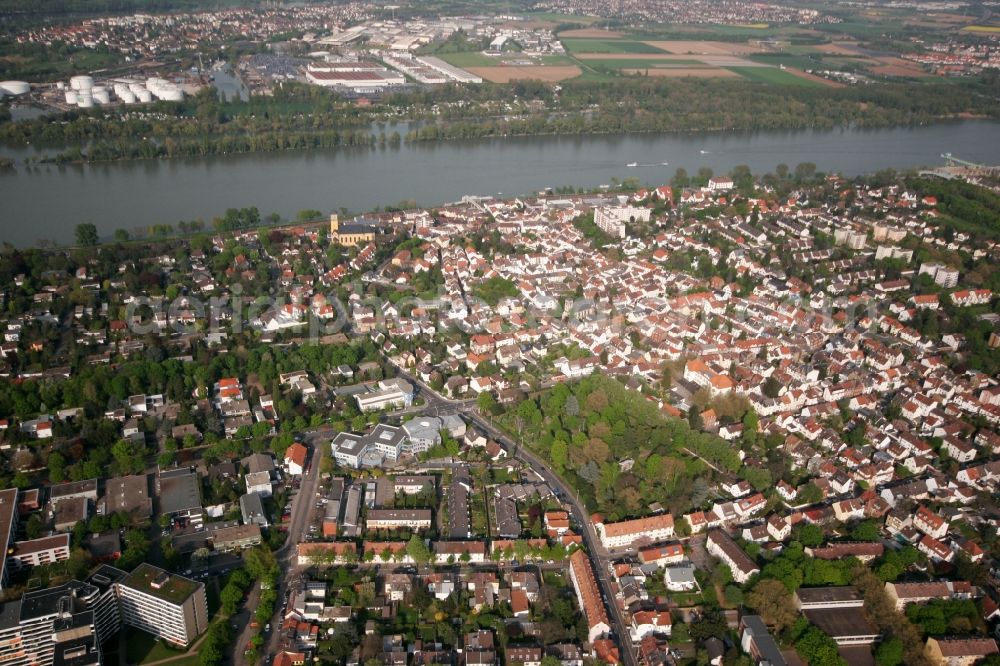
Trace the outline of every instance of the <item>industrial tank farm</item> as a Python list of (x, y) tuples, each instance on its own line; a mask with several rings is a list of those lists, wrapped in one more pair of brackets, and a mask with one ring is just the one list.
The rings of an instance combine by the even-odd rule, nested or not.
[[(165, 101), (183, 101), (185, 94), (181, 86), (162, 78), (152, 77), (145, 80), (127, 79), (110, 80), (102, 84), (96, 84), (92, 76), (81, 75), (72, 77), (67, 85), (59, 84), (64, 93), (64, 100), (67, 105), (90, 108), (96, 105), (107, 105), (118, 102), (128, 105), (146, 103), (156, 100)], [(0, 83), (0, 91), (6, 85)], [(14, 85), (22, 82), (7, 82)]]

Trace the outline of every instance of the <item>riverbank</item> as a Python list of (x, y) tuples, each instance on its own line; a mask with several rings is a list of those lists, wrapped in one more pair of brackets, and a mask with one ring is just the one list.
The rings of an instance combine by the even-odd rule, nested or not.
[[(669, 182), (679, 166), (694, 174), (703, 166), (721, 174), (745, 164), (758, 174), (774, 171), (779, 164), (815, 163), (817, 170), (851, 176), (887, 168), (915, 168), (940, 165), (942, 152), (978, 163), (1000, 163), (1000, 122), (955, 121), (907, 128), (605, 135), (464, 140), (336, 149), (78, 165), (22, 165), (0, 175), (5, 207), (4, 239), (17, 245), (35, 245), (43, 239), (63, 244), (71, 242), (76, 223), (93, 222), (103, 238), (118, 229), (147, 231), (152, 225), (201, 220), (206, 230), (229, 208), (256, 206), (264, 220), (274, 211), (287, 220), (302, 209), (364, 211), (409, 199), (423, 207), (459, 200), (465, 195), (528, 195), (547, 188), (574, 187), (595, 188), (631, 177), (651, 186)], [(10, 155), (20, 162), (29, 154), (23, 149)]]
[[(478, 139), (690, 132), (912, 127), (964, 116), (1000, 118), (999, 90), (971, 84), (884, 85), (834, 90), (680, 79), (668, 82), (640, 77), (610, 83), (568, 84), (557, 90), (536, 82), (518, 82), (502, 93), (492, 86), (467, 90), (467, 97), (450, 87), (412, 94), (391, 96), (378, 105), (361, 108), (334, 101), (329, 92), (290, 87), (283, 98), (222, 105), (208, 98), (157, 107), (155, 114), (140, 115), (70, 112), (57, 117), (0, 124), (0, 141), (9, 146), (42, 145), (61, 147), (38, 156), (35, 161), (59, 163), (216, 156), (372, 145)], [(371, 130), (379, 123), (406, 123), (404, 133)]]
[(411, 130), (404, 137), (397, 132), (376, 135), (358, 131), (342, 133), (335, 130), (327, 133), (258, 135), (242, 139), (232, 138), (218, 142), (151, 142), (129, 147), (110, 142), (93, 144), (84, 151), (79, 148), (34, 159), (35, 163), (62, 165), (173, 159), (192, 157), (224, 156), (279, 152), (302, 152), (311, 150), (364, 147), (397, 147), (401, 144), (434, 143), (474, 139), (543, 138), (565, 138), (581, 136), (657, 135), (662, 134), (692, 135), (704, 133), (749, 132), (764, 130), (814, 130), (907, 128), (959, 120), (988, 120), (985, 114), (947, 114), (916, 123), (861, 123), (839, 127), (830, 125), (777, 127), (765, 126), (722, 126), (694, 129), (630, 129), (610, 130), (588, 127), (569, 133), (559, 129), (531, 131), (519, 125), (493, 126), (490, 131), (475, 133), (471, 136), (459, 129), (444, 131), (435, 126)]

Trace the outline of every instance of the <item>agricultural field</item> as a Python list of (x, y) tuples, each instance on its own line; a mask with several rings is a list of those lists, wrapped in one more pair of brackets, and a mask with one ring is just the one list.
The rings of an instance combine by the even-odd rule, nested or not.
[(579, 59), (591, 66), (601, 66), (616, 69), (633, 69), (683, 67), (701, 67), (706, 66), (700, 60), (688, 59), (638, 58), (614, 58), (588, 57)]
[(899, 58), (891, 57), (879, 57), (874, 59), (877, 63), (869, 67), (872, 73), (878, 75), (895, 77), (924, 78), (930, 76), (919, 64)]
[(470, 67), (483, 67), (494, 66), (500, 64), (501, 57), (487, 56), (480, 52), (471, 52), (438, 53), (434, 55), (454, 66), (463, 68)]
[(583, 28), (567, 30), (559, 33), (559, 38), (582, 39), (602, 39), (621, 38), (625, 35), (620, 32), (607, 29), (595, 28)]
[(579, 53), (630, 54), (647, 54), (666, 53), (661, 49), (643, 42), (615, 39), (570, 39), (560, 39), (567, 51), (574, 54)]
[(728, 69), (749, 80), (775, 85), (814, 87), (822, 87), (825, 85), (816, 80), (799, 76), (789, 71), (768, 67), (730, 67)]
[(698, 78), (737, 78), (740, 76), (728, 69), (716, 67), (703, 67), (699, 68), (691, 67), (670, 67), (668, 68), (628, 69), (621, 70), (621, 74), (655, 77), (662, 78), (666, 77), (673, 78), (693, 77)]
[(1000, 34), (1000, 26), (978, 25), (970, 25), (962, 28), (962, 31), (989, 34)]
[(748, 56), (748, 59), (754, 62), (775, 67), (782, 65), (803, 70), (821, 68), (823, 67), (830, 68), (829, 65), (825, 65), (822, 57), (811, 57), (804, 55), (794, 55), (782, 53), (762, 53)]
[(673, 54), (688, 55), (708, 55), (731, 56), (741, 56), (761, 52), (761, 48), (753, 45), (735, 42), (724, 42), (700, 40), (652, 40), (642, 42), (653, 47)]
[(515, 80), (539, 80), (545, 82), (556, 82), (574, 78), (580, 76), (582, 70), (576, 65), (552, 66), (538, 65), (540, 66), (505, 66), (483, 67), (469, 67), (468, 70), (486, 80), (496, 83), (508, 83)]

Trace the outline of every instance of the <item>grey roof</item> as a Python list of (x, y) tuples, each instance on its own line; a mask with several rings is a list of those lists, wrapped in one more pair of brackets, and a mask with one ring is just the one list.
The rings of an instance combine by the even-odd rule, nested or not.
[(248, 468), (249, 473), (264, 471), (271, 472), (275, 470), (274, 458), (268, 454), (260, 453), (255, 453), (242, 459), (241, 463)]
[(417, 439), (437, 441), (440, 439), (440, 431), (443, 426), (441, 420), (436, 417), (418, 417), (404, 423), (402, 427), (408, 437)]
[(266, 521), (261, 497), (255, 493), (244, 494), (240, 498), (240, 505), (243, 518), (245, 523), (262, 521)]
[(201, 508), (200, 481), (197, 472), (192, 468), (180, 468), (161, 472), (159, 479), (160, 511), (166, 514), (176, 513), (198, 508)]
[(403, 429), (385, 424), (379, 423), (372, 432), (365, 438), (371, 443), (375, 443), (387, 446), (397, 446), (406, 438), (406, 434)]
[(670, 582), (686, 584), (695, 582), (695, 568), (692, 564), (679, 566), (667, 567), (664, 572), (664, 575)]
[(339, 452), (345, 455), (349, 455), (356, 456), (363, 452), (367, 445), (365, 438), (353, 433), (341, 432), (336, 435), (332, 441), (332, 447), (335, 452)]
[(19, 624), (21, 609), (21, 602), (19, 598), (18, 600), (0, 604), (0, 629), (6, 629), (11, 628)]
[(742, 617), (742, 622), (745, 627), (745, 631), (749, 632), (752, 636), (760, 656), (760, 660), (769, 662), (771, 666), (785, 666), (787, 662), (784, 658), (775, 640), (768, 631), (766, 626), (761, 617), (757, 615), (747, 615)]
[(113, 513), (123, 511), (147, 518), (152, 515), (152, 502), (149, 492), (149, 480), (146, 474), (111, 478), (107, 480), (105, 486), (105, 496), (108, 512)]

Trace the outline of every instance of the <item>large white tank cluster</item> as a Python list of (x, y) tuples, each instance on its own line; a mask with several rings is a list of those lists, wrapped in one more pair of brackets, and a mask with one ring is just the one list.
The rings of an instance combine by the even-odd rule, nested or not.
[[(167, 102), (184, 102), (184, 92), (179, 86), (166, 80), (154, 77), (141, 81), (122, 79), (103, 85), (94, 85), (93, 76), (75, 76), (69, 80), (69, 87), (61, 86), (66, 99), (66, 103), (86, 109), (98, 104), (110, 104), (114, 98), (125, 104), (147, 104), (157, 99)], [(6, 92), (5, 86), (11, 84), (13, 90), (31, 90), (26, 82), (21, 87), (21, 81), (10, 81), (0, 84), (0, 96)]]
[(75, 76), (70, 79), (70, 85), (71, 89), (78, 91), (91, 90), (94, 85), (94, 81), (91, 76), (83, 75)]
[[(66, 104), (88, 109), (96, 104), (101, 105), (110, 104), (114, 98), (125, 104), (149, 103), (156, 99), (166, 101), (184, 101), (184, 92), (180, 87), (165, 79), (153, 77), (144, 81), (130, 80), (121, 80), (105, 85), (95, 85), (92, 76), (72, 76), (68, 87), (63, 87)], [(5, 83), (0, 85), (0, 95), (4, 90)], [(7, 82), (14, 84), (21, 82)]]
[(178, 87), (165, 79), (153, 77), (148, 79), (145, 84), (147, 89), (156, 97), (161, 100), (168, 101), (183, 101), (184, 97), (183, 91)]
[(105, 105), (110, 103), (110, 93), (106, 86), (94, 86), (92, 89), (93, 98), (95, 103)]
[(30, 92), (30, 84), (23, 81), (5, 81), (0, 83), (0, 95), (5, 94), (13, 96), (23, 95)]
[(121, 100), (125, 104), (135, 104), (137, 99), (135, 94), (126, 83), (115, 83), (113, 89), (116, 97)]

